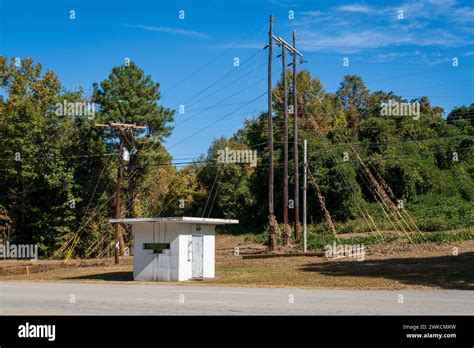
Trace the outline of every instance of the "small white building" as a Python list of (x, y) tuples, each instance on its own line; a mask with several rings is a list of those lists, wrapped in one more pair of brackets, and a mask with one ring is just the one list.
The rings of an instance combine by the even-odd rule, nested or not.
[(215, 274), (215, 225), (237, 224), (239, 220), (188, 217), (159, 217), (152, 218), (110, 219), (111, 223), (132, 224), (134, 233), (134, 253), (133, 274), (134, 280), (173, 281), (184, 281), (190, 279), (214, 278)]

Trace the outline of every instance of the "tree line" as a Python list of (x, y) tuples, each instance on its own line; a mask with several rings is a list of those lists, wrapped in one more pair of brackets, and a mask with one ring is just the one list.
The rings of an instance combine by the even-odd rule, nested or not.
[[(134, 63), (114, 67), (106, 79), (92, 86), (92, 94), (88, 95), (82, 90), (65, 90), (54, 71), (43, 71), (41, 64), (25, 57), (19, 66), (16, 60), (0, 56), (0, 226), (2, 241), (38, 244), (42, 256), (98, 256), (113, 240), (112, 227), (107, 220), (113, 216), (118, 147), (121, 143), (130, 157), (123, 165), (122, 198), (121, 208), (123, 217), (176, 216), (207, 216), (240, 219), (239, 230), (263, 231), (267, 220), (267, 186), (268, 164), (267, 115), (264, 111), (247, 120), (231, 137), (214, 139), (206, 154), (191, 162), (176, 167), (162, 142), (173, 132), (174, 110), (160, 104), (160, 85)], [(431, 105), (428, 96), (407, 100), (391, 92), (369, 91), (360, 76), (346, 75), (335, 93), (326, 91), (320, 81), (306, 69), (297, 74), (299, 108), (289, 116), (298, 118), (299, 138), (308, 142), (308, 163), (338, 230), (353, 232), (368, 230), (359, 211), (366, 208), (381, 225), (387, 224), (349, 148), (354, 147), (370, 169), (384, 180), (396, 196), (413, 215), (420, 227), (427, 232), (472, 226), (474, 219), (473, 104), (456, 108), (445, 117), (443, 108)], [(282, 219), (283, 153), (283, 121), (282, 84), (280, 80), (273, 88), (275, 139), (275, 204), (277, 221)], [(320, 233), (328, 233), (314, 187), (308, 186), (308, 221), (318, 227)], [(257, 154), (254, 164), (218, 160), (225, 148)], [(420, 117), (386, 113), (382, 108), (398, 103), (417, 103)], [(113, 129), (94, 125), (109, 122), (131, 123), (146, 126), (133, 134), (118, 133)], [(294, 184), (292, 146), (290, 139), (289, 187)], [(122, 232), (125, 243), (131, 239), (131, 230)], [(287, 71), (291, 91), (292, 73)]]

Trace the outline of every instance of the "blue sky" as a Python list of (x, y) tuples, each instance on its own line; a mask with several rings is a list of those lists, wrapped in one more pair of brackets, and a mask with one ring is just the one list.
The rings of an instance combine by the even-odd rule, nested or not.
[[(206, 151), (213, 138), (232, 135), (245, 120), (266, 109), (266, 72), (267, 52), (261, 48), (266, 44), (269, 14), (276, 15), (274, 33), (290, 42), (292, 30), (296, 30), (298, 38), (297, 44), (307, 62), (304, 67), (320, 78), (326, 90), (334, 92), (346, 74), (359, 74), (371, 90), (390, 90), (409, 99), (426, 95), (437, 105), (449, 112), (454, 106), (472, 104), (474, 85), (474, 8), (467, 1), (445, 0), (417, 1), (312, 1), (304, 0), (164, 1), (118, 0), (114, 1), (84, 0), (52, 1), (26, 0), (20, 1), (0, 0), (0, 55), (20, 57), (31, 57), (48, 69), (55, 71), (66, 88), (73, 89), (82, 86), (86, 91), (91, 89), (92, 83), (105, 79), (114, 65), (123, 64), (126, 57), (134, 61), (161, 86), (163, 105), (177, 110), (180, 104), (185, 104), (185, 114), (176, 113), (174, 134), (165, 142), (174, 159), (194, 158)], [(274, 82), (279, 77), (281, 62), (274, 59)], [(349, 57), (349, 67), (343, 67), (343, 57)], [(459, 67), (452, 67), (453, 57), (458, 58)], [(240, 58), (240, 67), (234, 67), (234, 58)], [(76, 19), (70, 20), (70, 10), (75, 10)], [(289, 11), (294, 11), (294, 19), (289, 19)], [(186, 18), (178, 18), (182, 9)], [(404, 19), (398, 18), (402, 10)]]

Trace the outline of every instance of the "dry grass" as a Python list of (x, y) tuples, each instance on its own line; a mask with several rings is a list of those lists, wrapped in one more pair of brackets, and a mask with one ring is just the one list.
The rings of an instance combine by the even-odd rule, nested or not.
[[(396, 243), (369, 246), (366, 250), (365, 261), (360, 262), (354, 259), (345, 259), (331, 260), (319, 257), (297, 257), (258, 259), (244, 259), (234, 255), (235, 247), (239, 248), (239, 254), (263, 252), (265, 247), (250, 241), (240, 236), (223, 235), (217, 237), (216, 254), (216, 279), (203, 282), (191, 282), (195, 284), (224, 286), (275, 287), (328, 288), (353, 289), (437, 289), (441, 288), (458, 289), (474, 289), (474, 240), (455, 243), (460, 252), (458, 256), (452, 256), (453, 245), (448, 243), (440, 244), (429, 243), (416, 246), (404, 243)], [(10, 260), (0, 262), (0, 280), (19, 280), (105, 282), (112, 281), (129, 283), (132, 279), (132, 258), (124, 257), (120, 265), (113, 265), (113, 259), (89, 260), (72, 260), (65, 265), (60, 261), (38, 261), (34, 262)], [(30, 274), (25, 274), (27, 265)]]

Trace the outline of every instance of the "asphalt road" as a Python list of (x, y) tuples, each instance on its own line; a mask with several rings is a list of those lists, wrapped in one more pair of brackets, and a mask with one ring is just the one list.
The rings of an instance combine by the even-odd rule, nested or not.
[[(366, 315), (380, 314), (389, 315), (474, 315), (474, 292), (458, 290), (406, 291), (369, 291), (277, 288), (248, 288), (183, 285), (111, 284), (101, 283), (17, 282), (0, 282), (0, 314), (33, 315), (209, 315)], [(400, 295), (403, 296), (403, 303), (399, 303)]]

